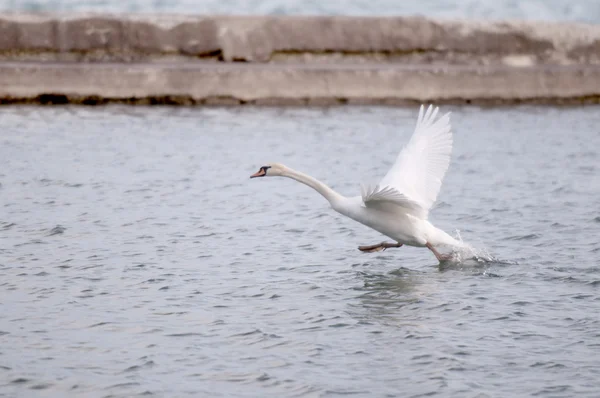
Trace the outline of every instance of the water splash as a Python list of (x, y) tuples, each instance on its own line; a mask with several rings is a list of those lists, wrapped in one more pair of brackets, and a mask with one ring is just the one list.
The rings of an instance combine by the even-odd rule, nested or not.
[(443, 262), (455, 264), (477, 266), (484, 266), (494, 262), (495, 264), (502, 263), (508, 263), (495, 257), (484, 247), (478, 248), (464, 241), (459, 230), (455, 230), (455, 239), (460, 242), (460, 246), (455, 246), (449, 254), (449, 259)]

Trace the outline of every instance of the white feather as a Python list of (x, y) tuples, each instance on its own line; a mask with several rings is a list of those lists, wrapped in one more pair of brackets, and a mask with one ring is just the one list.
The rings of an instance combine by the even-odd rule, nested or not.
[(366, 207), (378, 209), (388, 212), (394, 212), (401, 211), (412, 214), (420, 218), (424, 218), (426, 216), (426, 212), (419, 203), (399, 192), (395, 188), (388, 186), (382, 188), (378, 185), (372, 188), (369, 186), (366, 187), (361, 184), (361, 194), (363, 202)]
[[(450, 122), (450, 112), (436, 120), (439, 109), (430, 105), (425, 112), (423, 105), (421, 105), (415, 130), (407, 145), (400, 152), (394, 164), (378, 185), (376, 190), (366, 196), (362, 194), (366, 207), (378, 206), (381, 197), (380, 193), (387, 197), (387, 202), (394, 202), (406, 211), (422, 219), (427, 219), (428, 213), (438, 196), (444, 176), (449, 166), (453, 141)], [(396, 192), (395, 197), (401, 194), (402, 200), (395, 200), (388, 194), (392, 190)], [(412, 202), (413, 206), (407, 206), (407, 202)]]

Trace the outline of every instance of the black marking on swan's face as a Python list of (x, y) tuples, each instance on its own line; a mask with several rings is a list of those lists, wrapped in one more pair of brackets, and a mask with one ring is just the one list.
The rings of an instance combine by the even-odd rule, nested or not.
[(259, 170), (259, 171), (250, 176), (250, 178), (263, 177), (267, 175), (267, 170), (271, 168), (271, 166), (262, 166)]

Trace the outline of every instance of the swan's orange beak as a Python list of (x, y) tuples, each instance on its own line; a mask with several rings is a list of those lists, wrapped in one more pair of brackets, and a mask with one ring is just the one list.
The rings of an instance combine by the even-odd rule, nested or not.
[(266, 175), (266, 170), (263, 168), (260, 169), (260, 170), (250, 176), (250, 178), (252, 178), (261, 177)]

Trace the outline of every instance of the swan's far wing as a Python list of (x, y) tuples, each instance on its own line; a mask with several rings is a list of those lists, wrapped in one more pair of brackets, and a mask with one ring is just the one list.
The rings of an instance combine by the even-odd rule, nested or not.
[(440, 190), (442, 181), (449, 166), (453, 140), (450, 122), (450, 112), (435, 120), (439, 109), (430, 105), (424, 113), (424, 106), (421, 106), (415, 130), (407, 145), (399, 154), (394, 164), (378, 185), (392, 187), (397, 191), (417, 202), (425, 211), (425, 216), (436, 200)]
[(373, 208), (377, 208), (382, 210), (391, 212), (402, 211), (402, 212), (412, 214), (420, 218), (426, 218), (427, 210), (423, 208), (420, 204), (407, 196), (397, 191), (395, 188), (387, 186), (383, 187), (377, 185), (373, 187), (361, 185), (361, 193), (362, 199), (366, 207)]

